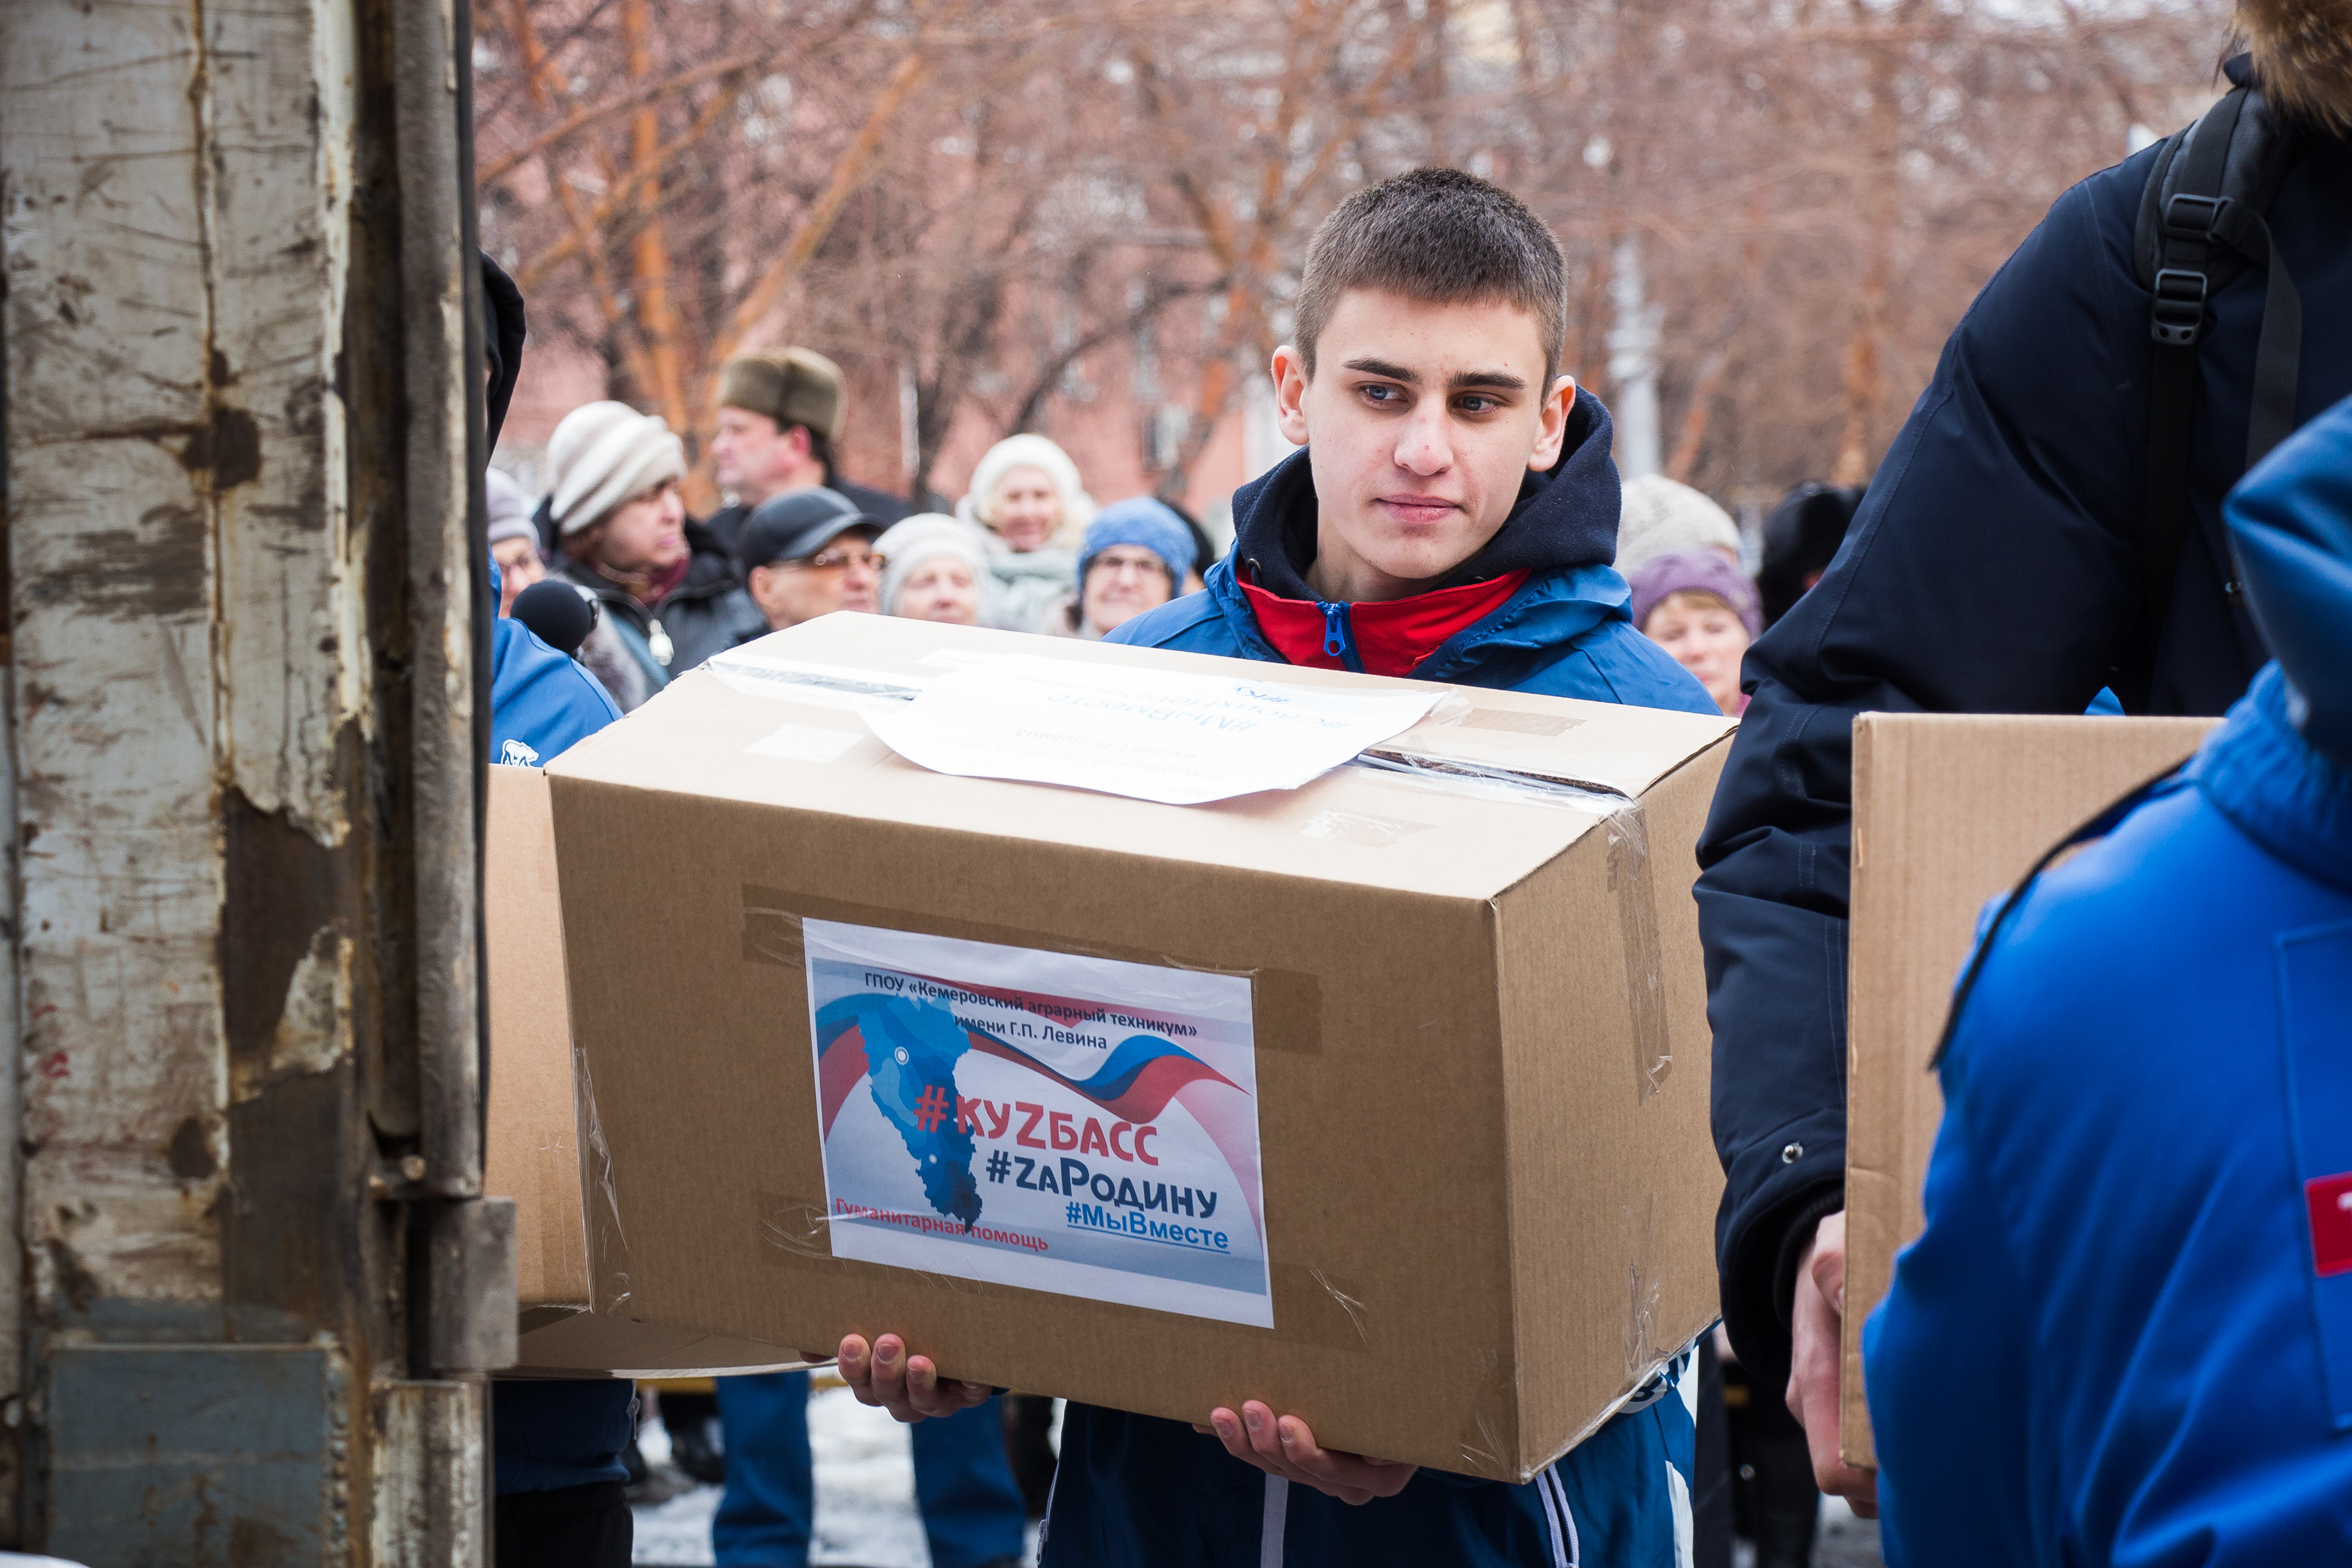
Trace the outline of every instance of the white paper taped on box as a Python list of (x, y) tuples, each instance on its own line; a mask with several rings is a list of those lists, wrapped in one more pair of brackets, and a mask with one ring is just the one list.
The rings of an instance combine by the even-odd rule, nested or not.
[(1295, 789), (1417, 724), (1444, 691), (1344, 691), (1015, 655), (930, 679), (911, 704), (864, 713), (870, 728), (899, 756), (936, 772), (1068, 786), (1169, 804), (1198, 804), (1265, 790)]

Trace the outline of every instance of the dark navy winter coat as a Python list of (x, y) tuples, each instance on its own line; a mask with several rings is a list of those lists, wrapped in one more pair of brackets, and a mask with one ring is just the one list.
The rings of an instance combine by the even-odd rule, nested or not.
[(2352, 1560), (2352, 403), (2275, 453), (2233, 500), (2251, 597), (2280, 654), (2177, 784), (2033, 888), (1991, 944), (1940, 1070), (1947, 1107), (1927, 1177), (1926, 1233), (1900, 1257), (1891, 1295), (1864, 1329), (1887, 1561), (1897, 1568), (2171, 1564), (2255, 1568)]
[[(1749, 651), (1744, 674), (1751, 696), (1701, 844), (1698, 894), (1715, 1036), (1714, 1132), (1728, 1179), (1718, 1228), (1724, 1312), (1735, 1347), (1767, 1389), (1786, 1379), (1793, 1267), (1814, 1218), (1843, 1205), (1851, 718), (1866, 710), (2081, 714), (2121, 661), (2139, 603), (2151, 356), (2148, 293), (2137, 285), (2132, 250), (2137, 209), (2154, 154), (2145, 152), (2070, 190), (1971, 306), (1879, 471), (1829, 573)], [(2188, 535), (2154, 676), (2152, 712), (2219, 716), (2239, 695), (2265, 655), (2233, 622), (2205, 530), (2242, 466), (2265, 273), (2254, 267), (2215, 294), (2200, 357)], [(2267, 220), (2301, 292), (2305, 318), (2297, 418), (2305, 421), (2352, 391), (2352, 143), (2313, 137), (2286, 173)]]
[[(1688, 1561), (1696, 1374), (1654, 1384), (1626, 1411), (1525, 1487), (1422, 1470), (1397, 1497), (1354, 1508), (1307, 1488), (1288, 1486), (1229, 1456), (1218, 1440), (1179, 1422), (1073, 1404), (1067, 1409), (1044, 1554), (1046, 1568), (1181, 1568), (1253, 1563), (1296, 1568), (1420, 1568), (1423, 1565), (1669, 1568)], [(1503, 606), (1442, 644), (1413, 671), (1413, 677), (1712, 714), (1718, 710), (1696, 680), (1630, 625), (1627, 586), (1610, 566), (1619, 504), (1605, 410), (1580, 398), (1570, 450), (1551, 474), (1530, 481), (1511, 520), (1486, 554), (1486, 570), (1529, 570), (1529, 579)], [(1235, 560), (1257, 563), (1259, 581), (1298, 594), (1314, 538), (1311, 478), (1303, 451), (1235, 495), (1235, 550), (1208, 572), (1205, 589), (1127, 622), (1107, 640), (1277, 662), (1234, 579)], [(1689, 1374), (1687, 1354), (1669, 1372)]]

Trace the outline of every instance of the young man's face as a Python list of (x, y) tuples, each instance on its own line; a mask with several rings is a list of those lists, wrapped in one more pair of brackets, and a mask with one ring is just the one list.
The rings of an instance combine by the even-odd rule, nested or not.
[(1504, 303), (1437, 304), (1366, 289), (1344, 294), (1316, 344), (1317, 371), (1310, 381), (1297, 349), (1286, 345), (1273, 358), (1279, 420), (1286, 437), (1308, 446), (1319, 514), (1318, 558), (1307, 582), (1328, 600), (1382, 601), (1415, 594), (1475, 554), (1507, 521), (1527, 472), (1549, 470), (1558, 459), (1576, 388), (1566, 375), (1545, 384), (1545, 353), (1535, 318)]

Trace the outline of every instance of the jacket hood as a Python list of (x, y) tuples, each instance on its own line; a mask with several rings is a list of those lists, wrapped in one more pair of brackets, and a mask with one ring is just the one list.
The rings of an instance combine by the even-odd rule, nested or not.
[[(1475, 685), (1517, 685), (1515, 680), (1487, 681), (1479, 674), (1485, 666), (1535, 668), (1611, 621), (1628, 622), (1630, 592), (1623, 579), (1610, 565), (1590, 563), (1534, 572), (1497, 610), (1447, 639), (1413, 670), (1412, 677)], [(1286, 662), (1265, 634), (1239, 581), (1234, 560), (1215, 562), (1204, 579), (1204, 593), (1174, 601), (1148, 614), (1180, 616), (1198, 599), (1194, 616), (1213, 616), (1223, 622), (1239, 656), (1278, 663)], [(1673, 706), (1646, 700), (1639, 706)]]
[(2277, 664), (2258, 674), (2252, 688), (2192, 760), (2187, 774), (2219, 812), (2273, 855), (2317, 880), (2352, 894), (2352, 773), (2333, 762), (2299, 733), (2292, 713), (2294, 694)]
[(2283, 444), (2242, 481), (2224, 506), (2250, 606), (2284, 675), (2285, 712), (2307, 741), (2342, 768), (2352, 771), (2352, 398), (2321, 414)]
[[(1527, 475), (1509, 519), (1486, 547), (1433, 587), (1450, 587), (1523, 570), (1540, 575), (1581, 566), (1609, 567), (1614, 557), (1622, 495), (1612, 452), (1613, 431), (1609, 413), (1597, 398), (1580, 389), (1571, 408), (1561, 456), (1549, 472)], [(1318, 508), (1307, 450), (1301, 449), (1234, 495), (1234, 570), (1250, 573), (1255, 584), (1289, 599), (1316, 600), (1304, 579), (1317, 550)]]
[(2287, 115), (2338, 135), (2352, 133), (2352, 0), (2239, 0), (2235, 23), (2251, 56), (2255, 80), (2269, 101)]

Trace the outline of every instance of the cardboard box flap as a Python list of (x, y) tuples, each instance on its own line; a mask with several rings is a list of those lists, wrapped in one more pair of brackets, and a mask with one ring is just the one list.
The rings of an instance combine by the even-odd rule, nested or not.
[(484, 922), (491, 1037), (488, 1136), (485, 1152), (484, 1191), (518, 1200), (518, 1295), (520, 1307), (585, 1307), (591, 1299), (573, 1104), (572, 1044), (553, 830), (548, 783), (540, 769), (501, 766), (489, 769), (485, 841)]
[(771, 1370), (801, 1364), (798, 1350), (593, 1312), (575, 1106), (571, 1022), (549, 785), (541, 769), (500, 765), (488, 774), (484, 916), (492, 1044), (484, 1184), (487, 1194), (516, 1199), (520, 1362), (502, 1377), (677, 1375)]
[(508, 1376), (529, 1378), (621, 1377), (625, 1378), (731, 1375), (793, 1369), (810, 1364), (796, 1350), (590, 1312), (564, 1312), (544, 1309), (524, 1315), (520, 1340), (522, 1361)]
[[(942, 674), (1011, 653), (1138, 666), (1340, 689), (1378, 689), (1401, 684), (1391, 678), (1193, 653), (989, 630), (944, 627), (925, 622), (844, 612), (762, 638), (712, 661), (733, 663), (740, 685), (780, 699), (814, 695), (827, 706), (855, 712), (856, 696), (899, 697)], [(1637, 795), (1732, 727), (1726, 718), (1473, 687), (1453, 686), (1427, 717), (1381, 749), (1445, 757), (1542, 778), (1580, 778), (1629, 796)]]
[[(1202, 806), (1171, 807), (1049, 786), (933, 775), (896, 756), (869, 732), (859, 709), (944, 672), (1009, 653), (1108, 663), (1150, 663), (1265, 681), (1264, 664), (845, 614), (771, 635), (680, 679), (618, 726), (569, 751), (551, 767), (554, 778), (801, 809), (923, 829), (999, 834), (1058, 844), (1464, 897), (1492, 898), (1587, 832), (1617, 796), (1633, 798), (1723, 737), (1730, 720), (1471, 689), (1450, 690), (1428, 718), (1381, 749), (1395, 766), (1339, 768), (1298, 790), (1275, 790)], [(1307, 685), (1377, 687), (1397, 684), (1347, 673), (1286, 667), (1281, 679)], [(1514, 779), (1529, 785), (1513, 797), (1490, 786)]]

